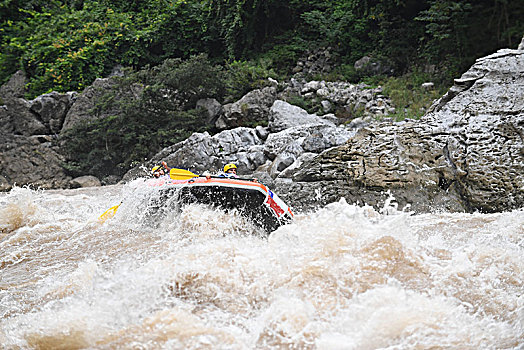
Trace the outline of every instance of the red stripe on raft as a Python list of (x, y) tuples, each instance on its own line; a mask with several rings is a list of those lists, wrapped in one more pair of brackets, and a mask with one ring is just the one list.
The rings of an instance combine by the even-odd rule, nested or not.
[(270, 197), (268, 197), (268, 199), (266, 203), (267, 204), (271, 207), (270, 208), (274, 210), (274, 211), (277, 215), (279, 218), (283, 213), (284, 215), (284, 210)]

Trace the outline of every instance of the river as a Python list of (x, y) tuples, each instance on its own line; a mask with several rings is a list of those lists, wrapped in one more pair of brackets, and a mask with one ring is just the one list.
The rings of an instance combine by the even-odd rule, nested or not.
[[(308, 213), (297, 213), (293, 223), (282, 227), (266, 237), (242, 217), (194, 204), (153, 224), (145, 223), (142, 216), (143, 205), (131, 186), (116, 185), (88, 189), (38, 191), (25, 188), (16, 188), (0, 195), (0, 344), (6, 349), (518, 349), (524, 349), (524, 210), (492, 214), (437, 213), (415, 214), (396, 210), (388, 201), (381, 210), (340, 201)], [(114, 217), (102, 224), (96, 219), (108, 208), (124, 200)]]

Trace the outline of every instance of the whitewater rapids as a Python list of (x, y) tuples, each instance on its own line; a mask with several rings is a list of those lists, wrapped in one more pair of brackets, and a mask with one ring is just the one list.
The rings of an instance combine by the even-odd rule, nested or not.
[[(267, 238), (241, 217), (197, 205), (189, 206), (152, 224), (143, 220), (144, 200), (128, 186), (110, 186), (88, 189), (41, 191), (19, 188), (0, 194), (0, 344), (7, 349), (350, 349), (524, 349), (524, 210), (495, 214), (462, 214), (440, 213), (417, 215), (396, 210), (394, 205), (387, 203), (382, 210), (349, 204), (342, 200), (310, 213), (297, 214), (294, 223), (281, 227)], [(115, 216), (101, 225), (97, 219), (107, 209), (119, 203), (124, 199)]]

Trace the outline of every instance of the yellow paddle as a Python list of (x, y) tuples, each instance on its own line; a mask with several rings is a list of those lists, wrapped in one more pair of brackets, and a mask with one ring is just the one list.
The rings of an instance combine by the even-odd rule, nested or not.
[(103, 213), (98, 219), (99, 222), (102, 223), (111, 218), (115, 215), (118, 208), (122, 203), (121, 201), (121, 203), (110, 208)]
[(171, 179), (176, 180), (185, 180), (190, 179), (195, 177), (199, 177), (199, 175), (193, 173), (187, 170), (182, 169), (172, 168), (169, 173)]
[[(191, 172), (187, 170), (182, 169), (172, 168), (169, 173), (171, 179), (176, 180), (187, 180), (196, 177), (205, 176), (203, 175), (198, 175)], [(233, 179), (239, 180), (252, 181), (259, 182), (255, 179), (253, 179), (239, 178), (237, 177)], [(209, 177), (214, 178), (223, 178), (223, 176), (210, 175)]]

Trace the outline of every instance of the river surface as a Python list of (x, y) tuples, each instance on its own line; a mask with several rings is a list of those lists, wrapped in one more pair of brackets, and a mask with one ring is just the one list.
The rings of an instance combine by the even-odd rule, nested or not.
[[(524, 349), (524, 210), (493, 214), (434, 213), (417, 215), (396, 210), (394, 205), (386, 204), (381, 210), (349, 204), (342, 200), (309, 213), (297, 213), (294, 223), (281, 227), (267, 238), (242, 217), (197, 205), (192, 205), (152, 223), (143, 219), (147, 195), (130, 186), (119, 185), (87, 189), (40, 191), (18, 188), (0, 195), (0, 343), (4, 349), (411, 349)], [(125, 199), (114, 217), (101, 224), (97, 218), (106, 210)]]

